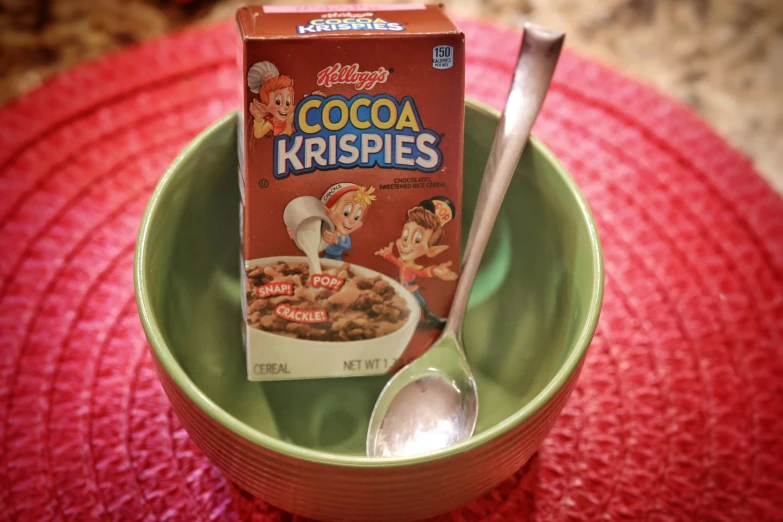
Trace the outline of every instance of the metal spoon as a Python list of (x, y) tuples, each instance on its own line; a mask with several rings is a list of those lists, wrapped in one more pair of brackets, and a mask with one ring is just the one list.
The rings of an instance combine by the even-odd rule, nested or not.
[(472, 286), (503, 199), (549, 87), (565, 36), (527, 23), (511, 87), (485, 170), (458, 284), (450, 313), (442, 334), (426, 353), (400, 370), (386, 385), (375, 404), (367, 434), (367, 455), (373, 457), (408, 456), (440, 449), (470, 438), (475, 428), (478, 415), (478, 399), (476, 383), (463, 350), (461, 338), (461, 323), (467, 307)]

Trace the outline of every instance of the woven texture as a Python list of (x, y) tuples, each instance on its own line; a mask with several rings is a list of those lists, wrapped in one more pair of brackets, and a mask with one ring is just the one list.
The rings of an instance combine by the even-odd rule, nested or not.
[[(600, 519), (783, 520), (783, 242), (783, 202), (754, 172), (751, 165), (681, 106), (596, 64), (566, 53), (535, 131), (573, 173), (595, 213), (604, 249), (607, 279), (601, 322), (576, 389), (548, 439), (524, 469), (487, 496), (439, 520), (591, 520)], [(135, 236), (147, 198), (164, 169), (189, 139), (234, 106), (234, 26), (226, 24), (157, 41), (69, 72), (0, 110), (0, 518), (11, 520), (250, 520), (259, 522), (296, 519), (233, 487), (200, 453), (173, 414), (155, 374), (135, 308), (131, 272)], [(468, 95), (500, 108), (520, 37), (514, 31), (463, 21), (468, 47)]]

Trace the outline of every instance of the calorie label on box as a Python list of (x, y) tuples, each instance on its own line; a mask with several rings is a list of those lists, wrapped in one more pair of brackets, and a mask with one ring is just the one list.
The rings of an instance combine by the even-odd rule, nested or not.
[(387, 373), (423, 353), (440, 334), (454, 294), (460, 258), (464, 100), (464, 36), (437, 5), (393, 5), (254, 6), (238, 9), (240, 114), (239, 137), (244, 298), (244, 330), (249, 380), (262, 380), (353, 376)]

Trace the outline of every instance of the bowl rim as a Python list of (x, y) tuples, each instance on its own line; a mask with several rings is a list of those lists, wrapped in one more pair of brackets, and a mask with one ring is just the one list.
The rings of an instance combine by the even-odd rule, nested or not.
[[(537, 413), (557, 395), (577, 370), (585, 356), (597, 326), (603, 298), (604, 282), (603, 256), (596, 225), (591, 211), (575, 181), (553, 154), (542, 142), (531, 136), (530, 145), (550, 162), (577, 203), (588, 228), (595, 274), (586, 319), (573, 349), (556, 373), (541, 391), (512, 415), (484, 431), (458, 444), (439, 450), (411, 457), (398, 457), (380, 458), (344, 455), (299, 446), (262, 433), (226, 412), (201, 391), (187, 375), (170, 350), (153, 313), (142, 260), (147, 256), (150, 225), (154, 215), (159, 211), (163, 194), (187, 158), (212, 137), (235, 125), (238, 112), (233, 110), (212, 124), (198, 135), (178, 154), (158, 183), (151, 196), (144, 213), (138, 233), (134, 259), (134, 283), (138, 312), (153, 354), (176, 385), (200, 410), (227, 429), (246, 440), (263, 448), (287, 457), (322, 465), (357, 468), (399, 467), (416, 465), (452, 457), (475, 449), (514, 430)], [(498, 111), (480, 102), (465, 98), (466, 109), (475, 110), (497, 120), (501, 116)]]

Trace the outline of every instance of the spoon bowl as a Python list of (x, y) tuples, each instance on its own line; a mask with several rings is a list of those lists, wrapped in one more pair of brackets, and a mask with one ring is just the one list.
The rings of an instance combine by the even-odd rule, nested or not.
[(382, 392), (371, 416), (367, 446), (368, 457), (404, 457), (437, 450), (454, 444), (470, 437), (475, 428), (478, 416), (478, 399), (476, 383), (465, 357), (452, 357), (455, 351), (459, 352), (459, 341), (453, 333), (449, 332), (424, 355), (406, 366), (389, 380)]

